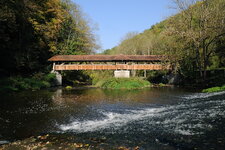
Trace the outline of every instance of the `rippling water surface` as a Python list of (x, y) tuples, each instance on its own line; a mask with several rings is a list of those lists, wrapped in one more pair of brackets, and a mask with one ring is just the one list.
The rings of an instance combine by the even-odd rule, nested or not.
[(119, 146), (132, 147), (138, 146), (142, 149), (172, 149), (224, 149), (225, 137), (225, 92), (212, 93), (208, 94), (177, 88), (168, 87), (166, 88), (150, 88), (138, 90), (113, 90), (91, 89), (76, 89), (68, 91), (60, 89), (47, 91), (30, 92), (26, 92), (8, 95), (6, 94), (2, 96), (0, 109), (0, 144), (6, 141), (10, 141), (27, 138), (28, 137), (48, 133), (64, 137), (74, 136), (79, 142), (91, 142), (91, 139), (98, 139), (104, 141), (100, 147), (105, 148), (111, 148)]

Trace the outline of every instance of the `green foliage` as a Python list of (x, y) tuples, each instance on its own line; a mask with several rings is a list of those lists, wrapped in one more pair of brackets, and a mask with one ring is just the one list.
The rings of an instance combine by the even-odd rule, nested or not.
[(159, 87), (163, 87), (167, 85), (166, 84), (160, 83), (158, 85)]
[(48, 82), (52, 84), (54, 83), (56, 78), (56, 74), (52, 73), (50, 73), (46, 75), (43, 77), (43, 80)]
[(209, 67), (207, 68), (211, 70), (212, 69), (216, 69), (220, 67), (219, 64), (220, 66), (220, 60), (219, 56), (215, 55), (216, 56), (212, 56), (210, 59), (210, 63), (211, 63)]
[(113, 89), (135, 89), (142, 88), (150, 86), (150, 83), (148, 81), (137, 78), (107, 78), (109, 79), (102, 80), (97, 83), (96, 84), (97, 87)]
[(108, 71), (102, 70), (100, 71), (89, 71), (88, 74), (92, 80), (92, 85), (98, 85), (96, 86), (101, 85), (101, 82), (109, 78), (112, 78), (113, 76), (113, 71)]
[(49, 65), (47, 61), (52, 55), (59, 54), (90, 54), (97, 47), (95, 43), (95, 38), (91, 30), (90, 23), (86, 19), (77, 5), (70, 0), (27, 0), (29, 1), (21, 0), (1, 0), (0, 3), (0, 44), (1, 48), (0, 55), (0, 75), (5, 77), (18, 75), (25, 76), (31, 75), (34, 72), (49, 72)]
[(52, 86), (54, 83), (55, 79), (55, 75), (53, 74), (48, 74), (46, 75), (42, 74), (38, 73), (40, 74), (36, 74), (30, 78), (24, 78), (20, 76), (7, 78), (3, 79), (0, 80), (0, 91), (12, 91), (29, 90), (39, 90), (44, 88), (48, 88)]
[(206, 89), (204, 89), (201, 91), (205, 93), (209, 93), (216, 92), (225, 91), (225, 85), (221, 87), (214, 87)]
[(85, 18), (81, 10), (78, 5), (69, 0), (62, 0), (61, 5), (63, 6), (65, 13), (65, 20), (66, 21), (62, 22), (62, 27), (59, 31), (57, 44), (55, 46), (54, 54), (75, 55), (79, 55), (92, 53), (94, 49), (98, 47), (95, 42), (95, 38), (93, 34), (92, 33), (91, 28), (92, 30), (94, 29), (90, 27), (90, 22)]
[[(155, 55), (162, 54), (168, 56), (168, 61), (173, 67), (173, 72), (181, 75), (184, 79), (199, 83), (203, 81), (207, 82), (207, 70), (224, 68), (225, 64), (225, 25), (224, 21), (225, 19), (225, 0), (214, 0), (194, 1), (176, 0), (177, 6), (180, 11), (179, 13), (151, 27), (150, 29), (146, 30), (142, 33), (131, 36), (126, 35), (123, 41), (117, 46), (112, 49), (105, 52), (107, 54), (142, 54), (146, 55), (149, 54)], [(147, 75), (151, 77), (151, 74)], [(195, 2), (197, 3), (190, 3)]]
[(149, 71), (147, 76), (147, 80), (151, 82), (152, 83), (159, 83), (164, 82), (162, 83), (167, 83), (167, 81), (163, 81), (162, 78), (163, 76), (167, 74), (167, 71)]
[(67, 86), (65, 87), (67, 90), (71, 90), (72, 88), (72, 86)]

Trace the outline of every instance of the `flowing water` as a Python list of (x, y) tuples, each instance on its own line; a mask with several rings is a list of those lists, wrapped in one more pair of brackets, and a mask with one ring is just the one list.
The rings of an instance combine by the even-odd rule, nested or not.
[(225, 145), (225, 92), (212, 93), (208, 94), (172, 87), (164, 88), (149, 88), (138, 90), (114, 90), (92, 89), (83, 88), (70, 90), (61, 90), (63, 89), (41, 91), (25, 92), (7, 95), (8, 94), (1, 95), (0, 114), (0, 145), (10, 141), (24, 139), (29, 137), (47, 133), (56, 136), (66, 139), (69, 137), (75, 137), (74, 142), (92, 143), (98, 141), (98, 148), (111, 149), (121, 146), (132, 148), (137, 146), (141, 149), (161, 150), (190, 149), (224, 149)]

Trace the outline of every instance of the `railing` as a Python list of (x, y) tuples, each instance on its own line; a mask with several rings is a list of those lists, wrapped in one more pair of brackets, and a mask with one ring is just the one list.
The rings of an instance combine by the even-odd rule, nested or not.
[(130, 65), (126, 64), (106, 65), (100, 64), (92, 64), (88, 65), (88, 64), (83, 65), (71, 64), (63, 64), (59, 65), (54, 65), (53, 68), (55, 70), (88, 70), (170, 70), (171, 68), (171, 66), (170, 65), (154, 64), (134, 64)]

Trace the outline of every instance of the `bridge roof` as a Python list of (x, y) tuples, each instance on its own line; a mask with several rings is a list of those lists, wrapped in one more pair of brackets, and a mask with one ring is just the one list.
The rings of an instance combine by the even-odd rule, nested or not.
[(47, 61), (58, 62), (108, 62), (125, 61), (140, 61), (144, 62), (149, 61), (161, 61), (165, 59), (165, 56), (161, 55), (57, 55), (52, 57)]

